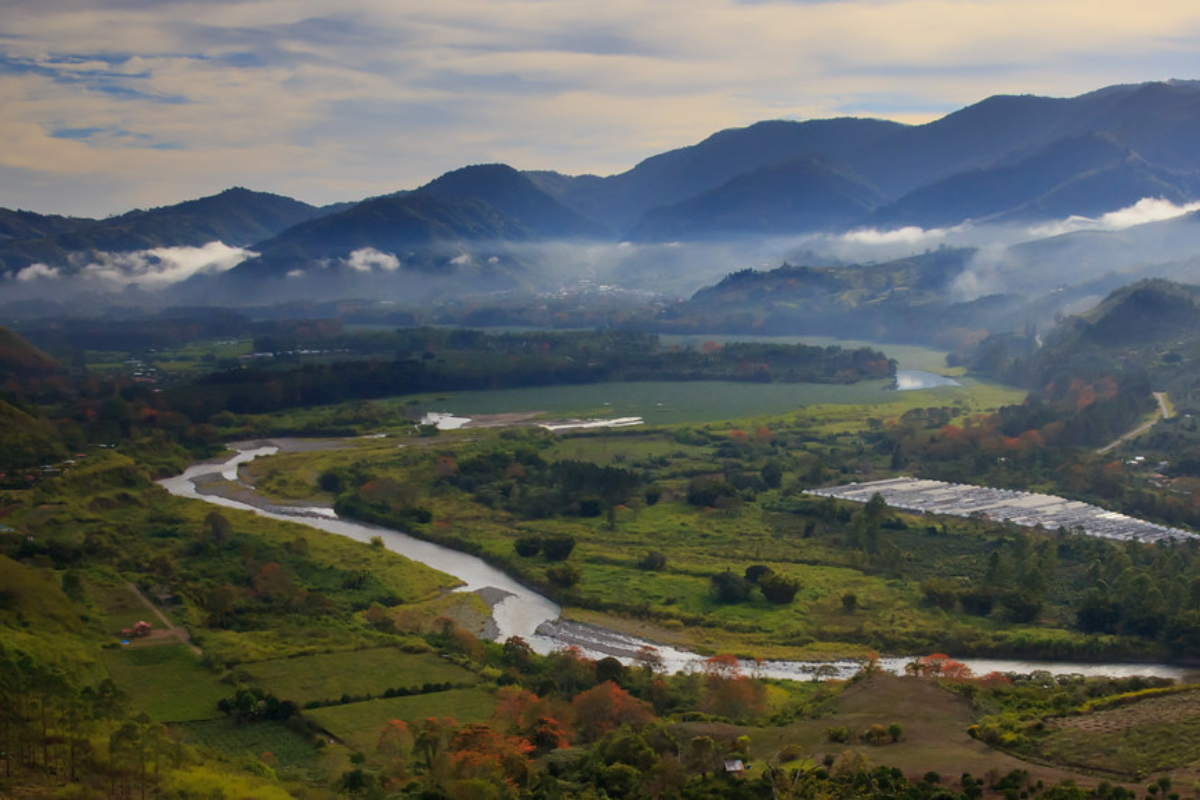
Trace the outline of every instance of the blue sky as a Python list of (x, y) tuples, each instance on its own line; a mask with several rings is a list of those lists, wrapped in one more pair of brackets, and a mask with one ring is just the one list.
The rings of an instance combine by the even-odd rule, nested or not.
[(191, 199), (238, 184), (319, 204), (411, 188), (464, 164), (502, 161), (519, 168), (602, 174), (624, 171), (647, 156), (763, 119), (870, 115), (919, 124), (998, 92), (1070, 96), (1113, 84), (1200, 76), (1200, 5), (1166, 0), (1137, 4), (1090, 0), (609, 0), (340, 0), (6, 0), (0, 33), (0, 207), (100, 216)]

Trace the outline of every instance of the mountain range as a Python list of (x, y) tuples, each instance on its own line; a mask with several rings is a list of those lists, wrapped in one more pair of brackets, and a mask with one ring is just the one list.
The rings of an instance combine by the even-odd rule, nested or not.
[(1095, 218), (1153, 197), (1184, 206), (1200, 197), (1200, 82), (1175, 81), (1111, 87), (1076, 97), (996, 96), (921, 126), (872, 119), (774, 120), (719, 132), (694, 145), (652, 156), (626, 172), (606, 177), (518, 171), (501, 163), (463, 167), (414, 190), (320, 208), (281, 196), (235, 188), (210, 197), (96, 221), (0, 209), (0, 275), (64, 278), (116, 253), (150, 253), (149, 260), (169, 258), (164, 249), (202, 246), (216, 241), (257, 254), (234, 266), (191, 277), (191, 297), (217, 296), (217, 287), (286, 277), (413, 273), (429, 276), (489, 275), (482, 285), (498, 292), (533, 280), (527, 246), (542, 243), (647, 243), (746, 241), (868, 229), (877, 231)]

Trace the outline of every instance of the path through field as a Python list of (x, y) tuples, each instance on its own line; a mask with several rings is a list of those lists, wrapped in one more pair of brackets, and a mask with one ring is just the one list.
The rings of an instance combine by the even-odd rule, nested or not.
[(1096, 451), (1098, 455), (1103, 455), (1116, 447), (1148, 430), (1161, 419), (1171, 419), (1172, 415), (1168, 406), (1166, 392), (1154, 392), (1153, 394), (1158, 404), (1159, 408), (1155, 418), (1124, 434), (1114, 441)]
[(198, 656), (202, 655), (201, 649), (193, 644), (188, 633), (184, 628), (174, 625), (149, 598), (144, 595), (136, 585), (131, 582), (125, 583), (131, 592), (159, 619), (163, 626), (161, 636), (168, 636), (176, 639), (187, 646)]

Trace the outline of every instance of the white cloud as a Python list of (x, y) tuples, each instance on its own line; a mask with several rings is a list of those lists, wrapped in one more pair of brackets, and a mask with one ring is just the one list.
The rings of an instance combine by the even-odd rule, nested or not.
[(200, 247), (174, 247), (115, 253), (94, 253), (86, 263), (79, 263), (79, 274), (82, 278), (120, 286), (137, 285), (149, 289), (161, 288), (180, 282), (198, 274), (215, 274), (224, 272), (257, 255), (251, 251), (214, 241)]
[(349, 257), (342, 262), (345, 266), (357, 272), (368, 273), (373, 271), (394, 272), (400, 268), (400, 261), (394, 254), (382, 252), (373, 248), (367, 247), (352, 252)]
[(943, 241), (951, 231), (947, 229), (925, 229), (915, 226), (907, 226), (902, 228), (890, 230), (868, 229), (860, 229), (844, 234), (841, 238), (846, 243), (871, 246), (908, 245), (915, 247)]
[(57, 268), (52, 268), (42, 263), (36, 263), (26, 267), (18, 272), (15, 277), (18, 282), (28, 282), (40, 279), (56, 280), (60, 278), (60, 270)]
[(1048, 237), (1086, 230), (1121, 230), (1143, 224), (1167, 220), (1200, 210), (1200, 202), (1192, 203), (1181, 206), (1162, 198), (1144, 198), (1131, 206), (1104, 214), (1098, 218), (1091, 218), (1080, 216), (1072, 216), (1066, 219), (1036, 226), (1030, 229), (1030, 234), (1036, 237)]

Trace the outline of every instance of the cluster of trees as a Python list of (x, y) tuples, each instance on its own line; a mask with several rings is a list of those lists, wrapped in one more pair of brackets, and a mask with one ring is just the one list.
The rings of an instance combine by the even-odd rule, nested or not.
[(742, 576), (728, 570), (714, 574), (711, 579), (712, 592), (719, 602), (727, 604), (740, 603), (750, 600), (754, 589), (757, 588), (768, 602), (778, 605), (790, 604), (801, 587), (800, 581), (793, 577), (779, 574), (766, 565), (756, 564), (746, 568)]
[(630, 502), (642, 483), (641, 474), (620, 466), (599, 466), (590, 462), (571, 460), (543, 461), (537, 450), (546, 443), (535, 444), (527, 442), (504, 446), (456, 460), (450, 455), (441, 456), (437, 465), (437, 484), (452, 487), (471, 494), (476, 501), (491, 508), (503, 509), (525, 519), (543, 519), (561, 515), (584, 517), (598, 517), (611, 512), (617, 506)]
[(214, 372), (187, 385), (171, 387), (165, 392), (171, 407), (197, 421), (207, 421), (219, 413), (250, 414), (415, 393), (590, 383), (624, 380), (700, 380), (840, 382), (889, 377), (896, 365), (877, 351), (787, 345), (739, 344), (700, 350), (660, 346), (655, 335), (629, 332), (572, 332), (488, 335), (477, 332), (419, 329), (397, 332), (395, 357), (363, 359), (352, 356), (327, 363), (309, 363), (299, 368), (252, 366)]
[(464, 725), (446, 717), (390, 722), (379, 732), (374, 769), (361, 768), (343, 776), (343, 787), (353, 789), (379, 787), (415, 793), (443, 792), (448, 796), (466, 796), (481, 786), (535, 796), (573, 796), (598, 788), (614, 796), (680, 794), (687, 787), (708, 786), (719, 793), (737, 786), (723, 776), (723, 758), (749, 758), (751, 742), (747, 737), (681, 736), (681, 729), (661, 716), (677, 709), (697, 710), (719, 717), (745, 719), (763, 713), (765, 689), (761, 682), (745, 675), (736, 659), (726, 655), (710, 658), (701, 671), (685, 675), (664, 675), (660, 656), (649, 646), (638, 653), (635, 666), (628, 668), (612, 657), (592, 661), (571, 647), (542, 657), (533, 653), (524, 641), (514, 636), (501, 645), (485, 648), (483, 659), (504, 667), (506, 685), (498, 691), (495, 709), (489, 721)]
[(160, 768), (180, 764), (183, 750), (168, 737), (164, 728), (143, 714), (132, 714), (127, 699), (109, 678), (90, 684), (74, 672), (52, 664), (39, 653), (0, 643), (0, 776), (7, 781), (35, 775), (39, 781), (52, 774), (68, 782), (83, 781), (106, 786), (111, 797), (131, 797), (136, 789), (143, 797), (158, 784)]

